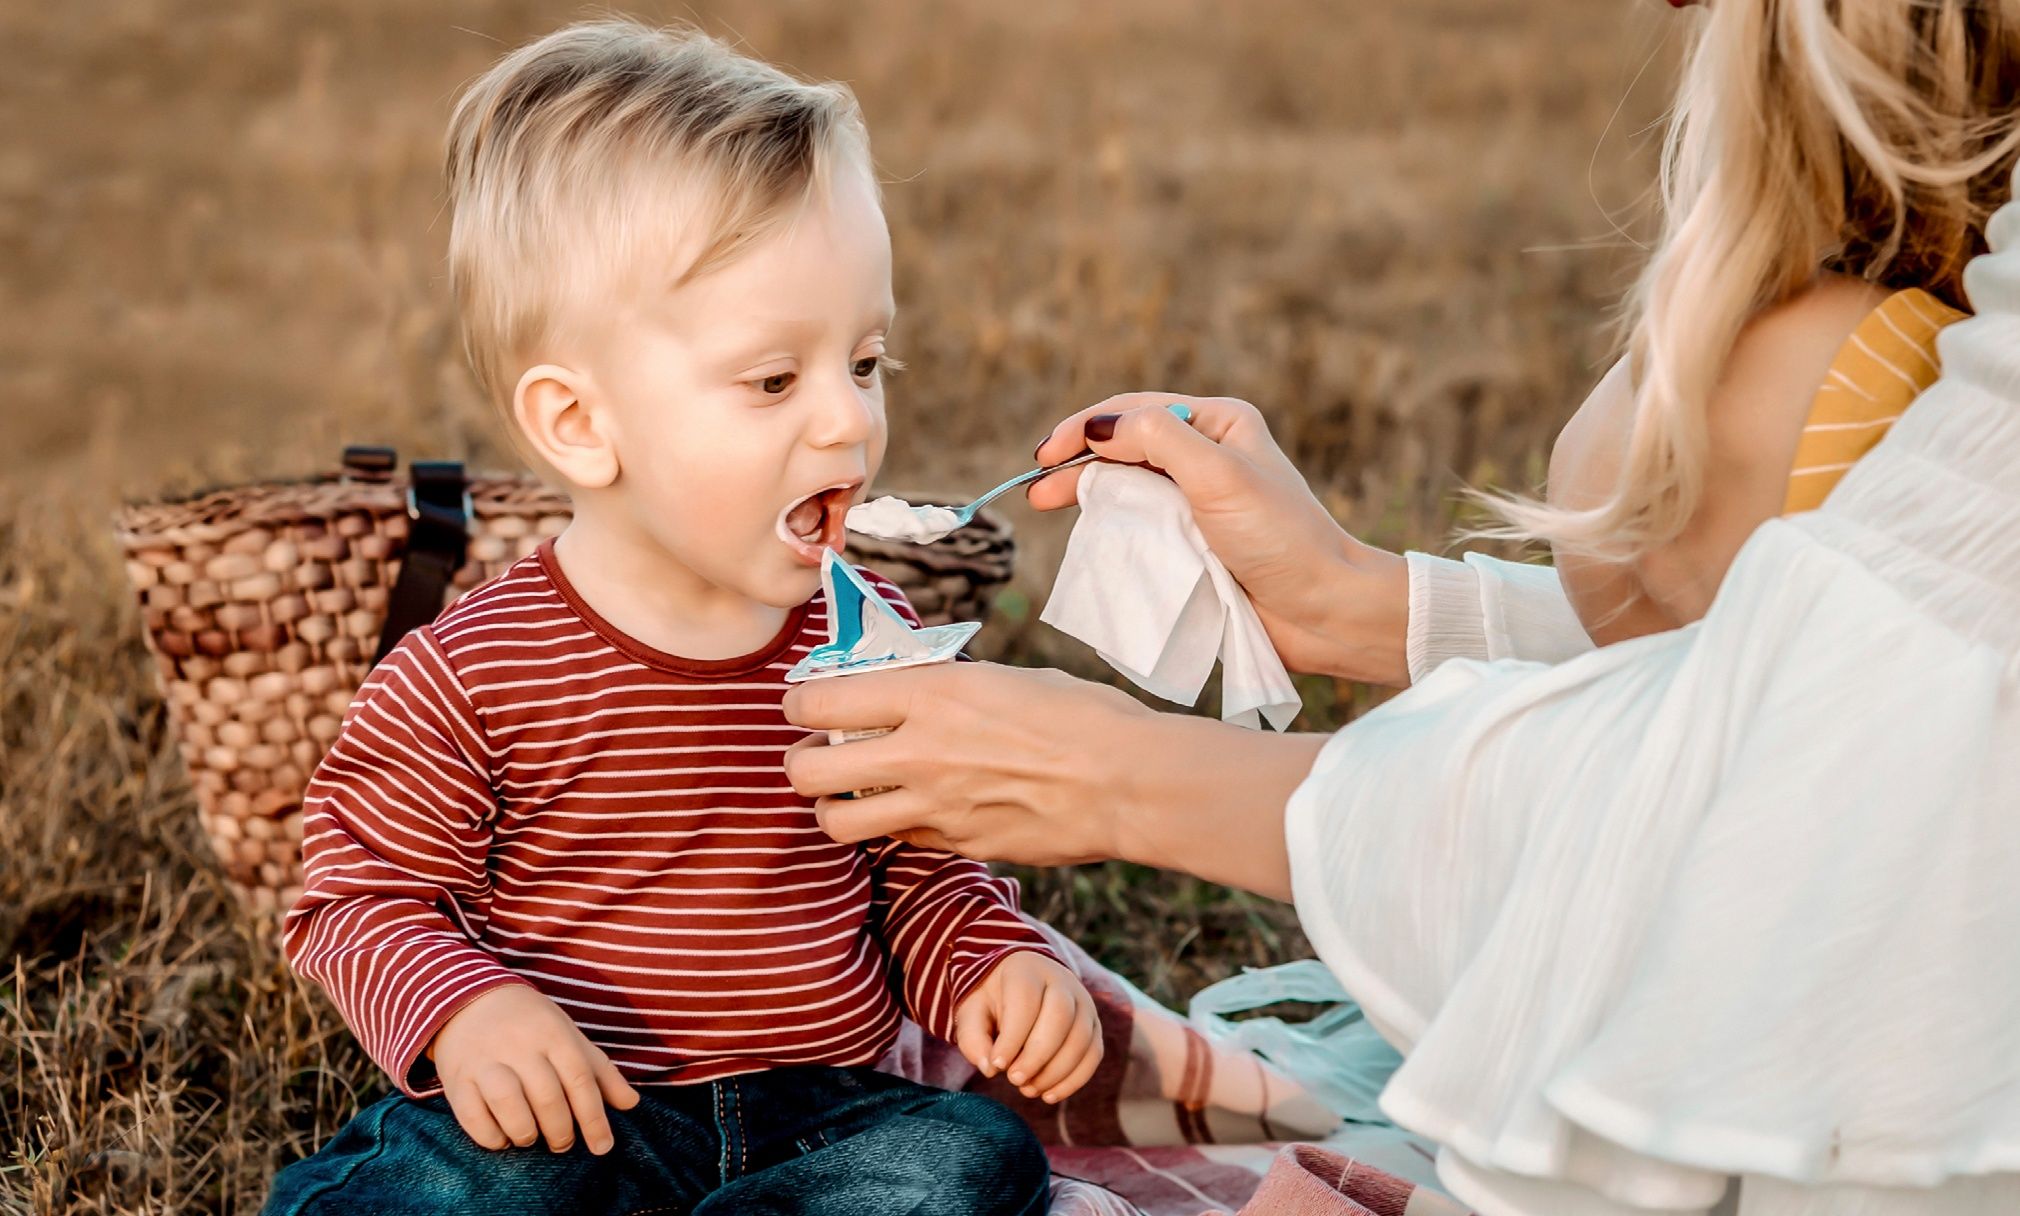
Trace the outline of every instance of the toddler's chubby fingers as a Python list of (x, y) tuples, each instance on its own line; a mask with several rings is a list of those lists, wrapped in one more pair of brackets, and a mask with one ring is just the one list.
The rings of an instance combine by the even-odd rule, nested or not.
[(1089, 1056), (1098, 1064), (1102, 1054), (1099, 1023), (1093, 1014), (1090, 1003), (1076, 1004), (1072, 1028), (1065, 1041), (1028, 1085), (1031, 1090), (1048, 1103), (1057, 1102), (1072, 1090), (1061, 1092), (1066, 1081), (1081, 1068)]
[(573, 1124), (579, 1128), (584, 1144), (593, 1155), (601, 1155), (609, 1151), (614, 1142), (602, 1089), (591, 1053), (600, 1055), (593, 1046), (583, 1043), (578, 1050), (563, 1049), (550, 1054), (549, 1061), (560, 1084), (567, 1108), (564, 1118), (572, 1114)]
[(1042, 984), (1023, 980), (1014, 974), (1005, 974), (1000, 977), (994, 1042), (988, 1055), (996, 1072), (1006, 1072), (1024, 1049), (1041, 1006), (1044, 993)]
[(517, 1074), (504, 1064), (495, 1062), (482, 1067), (472, 1079), (497, 1125), (512, 1144), (522, 1148), (532, 1146), (539, 1138), (539, 1127)]
[(572, 1147), (575, 1139), (575, 1122), (568, 1095), (552, 1063), (543, 1055), (521, 1064), (518, 1070), (523, 1090), (541, 1135), (551, 1152), (563, 1152)]
[(1063, 1080), (1046, 1091), (1042, 1096), (1045, 1103), (1054, 1104), (1063, 1101), (1084, 1087), (1092, 1078), (1105, 1057), (1105, 1049), (1097, 1032), (1090, 1050), (1084, 1054), (1071, 1073)]
[(956, 1010), (955, 1031), (955, 1042), (962, 1055), (986, 1077), (993, 1077), (999, 1071), (991, 1058), (993, 1018), (987, 1001), (975, 1000), (965, 1002)]
[(620, 1110), (628, 1110), (638, 1105), (642, 1098), (637, 1089), (628, 1082), (604, 1053), (592, 1045), (590, 1049), (593, 1056), (596, 1081), (602, 1095), (607, 1104)]
[(1009, 1081), (1028, 1097), (1036, 1097), (1039, 1091), (1034, 1085), (1034, 1079), (1058, 1052), (1072, 1032), (1075, 1022), (1075, 1004), (1072, 991), (1061, 983), (1046, 983), (1040, 1007), (1024, 1046), (1007, 1069)]
[(461, 1081), (445, 1087), (444, 1094), (459, 1125), (474, 1143), (487, 1150), (497, 1151), (505, 1148), (512, 1142), (493, 1116), (484, 1097), (472, 1082)]

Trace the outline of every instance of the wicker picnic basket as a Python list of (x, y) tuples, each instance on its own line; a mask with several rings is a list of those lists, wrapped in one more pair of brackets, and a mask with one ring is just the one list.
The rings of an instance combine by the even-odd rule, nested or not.
[[(569, 522), (567, 500), (527, 475), (464, 478), (459, 465), (416, 463), (404, 479), (388, 449), (347, 449), (344, 472), (300, 481), (260, 483), (125, 507), (116, 524), (181, 753), (188, 766), (206, 836), (245, 906), (259, 914), (285, 910), (299, 891), (302, 792), (370, 666), (398, 637), (386, 635), (389, 615), (398, 634), (434, 616), (444, 601), (496, 575)], [(982, 619), (1012, 571), (1015, 547), (1007, 522), (986, 513), (974, 525), (935, 545), (917, 546), (851, 536), (850, 555), (902, 586), (928, 624)]]

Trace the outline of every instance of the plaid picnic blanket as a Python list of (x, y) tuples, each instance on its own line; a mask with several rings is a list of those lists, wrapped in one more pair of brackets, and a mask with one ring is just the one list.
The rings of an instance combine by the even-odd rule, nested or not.
[(984, 1079), (952, 1047), (908, 1023), (881, 1068), (928, 1084), (985, 1093), (1022, 1114), (1046, 1145), (1054, 1170), (1052, 1210), (1057, 1216), (1203, 1216), (1238, 1211), (1244, 1216), (1468, 1216), (1465, 1209), (1437, 1188), (1430, 1145), (1387, 1124), (1343, 1122), (1302, 1084), (1257, 1055), (1213, 1042), (1188, 1020), (1152, 1001), (1042, 922), (1033, 921), (1079, 974), (1100, 1010), (1106, 1054), (1098, 1073), (1082, 1090), (1056, 1107), (1026, 1099), (1000, 1079)]

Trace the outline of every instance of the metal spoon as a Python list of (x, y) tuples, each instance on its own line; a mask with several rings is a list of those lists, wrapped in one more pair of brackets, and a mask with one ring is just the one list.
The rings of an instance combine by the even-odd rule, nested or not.
[[(1027, 471), (989, 490), (963, 507), (912, 504), (888, 497), (854, 507), (849, 511), (849, 527), (857, 532), (890, 540), (902, 540), (921, 544), (932, 543), (971, 523), (985, 506), (1007, 492), (1051, 474), (1100, 459), (1096, 453), (1087, 451), (1060, 463)], [(1192, 412), (1184, 403), (1173, 403), (1166, 408), (1182, 421), (1191, 422)], [(902, 525), (890, 520), (888, 516), (894, 512), (904, 518)], [(879, 522), (873, 523), (870, 516), (875, 516)]]
[[(979, 511), (990, 502), (1006, 493), (1050, 474), (1082, 465), (1100, 459), (1093, 451), (1086, 451), (1055, 465), (1039, 467), (1014, 477), (986, 492), (965, 506), (953, 509), (959, 520), (957, 528), (971, 523)], [(1173, 403), (1165, 408), (1183, 422), (1191, 422), (1192, 410), (1183, 403)]]

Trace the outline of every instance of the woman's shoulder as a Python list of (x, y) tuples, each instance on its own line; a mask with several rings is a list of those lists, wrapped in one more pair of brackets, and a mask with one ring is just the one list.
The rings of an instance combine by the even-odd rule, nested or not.
[[(1760, 524), (1781, 514), (1789, 474), (1815, 394), (1847, 340), (1890, 293), (1863, 281), (1831, 276), (1758, 313), (1741, 331), (1707, 405), (1708, 450), (1704, 492), (1694, 517), (1679, 536), (1624, 565), (1566, 558), (1566, 587), (1596, 640), (1603, 644), (1687, 623), (1703, 616), (1737, 550)], [(1601, 382), (1567, 426), (1552, 459), (1552, 499), (1572, 503), (1595, 500), (1611, 490), (1633, 422), (1636, 399), (1630, 374), (1618, 365)]]
[(1817, 395), (1851, 336), (1891, 295), (1886, 289), (1861, 281), (1833, 276), (1760, 313), (1743, 328), (1706, 407), (1709, 445), (1706, 501), (1691, 529), (1727, 532), (1744, 525), (1736, 537), (1724, 536), (1724, 542), (1742, 542), (1758, 524), (1781, 513), (1799, 442)]

